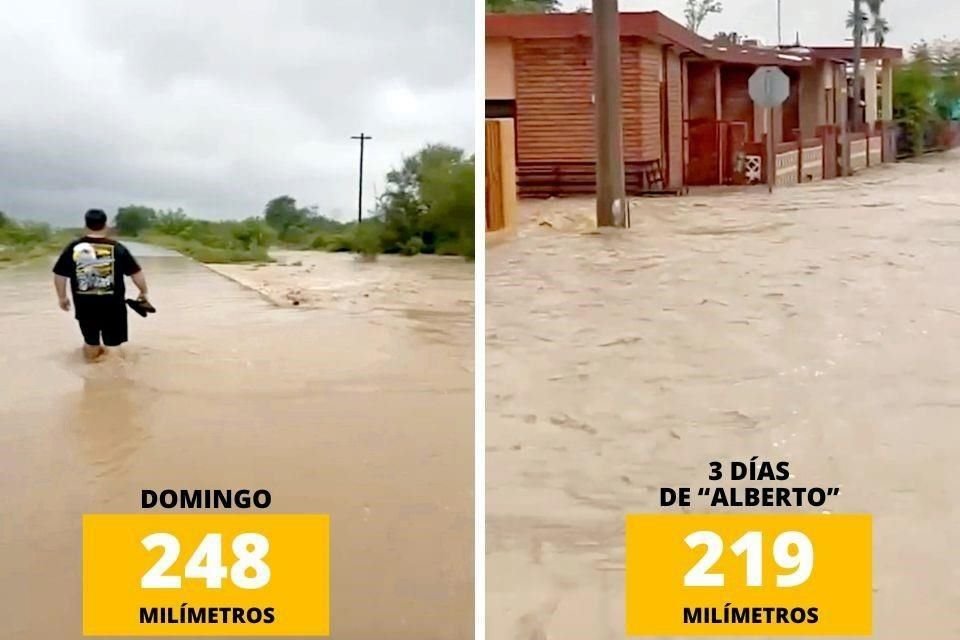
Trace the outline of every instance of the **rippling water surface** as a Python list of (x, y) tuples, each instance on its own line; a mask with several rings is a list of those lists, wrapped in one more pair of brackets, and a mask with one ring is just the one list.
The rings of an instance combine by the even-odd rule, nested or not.
[[(430, 287), (404, 298), (406, 312), (363, 313), (276, 308), (259, 295), (190, 261), (132, 244), (147, 273), (157, 314), (146, 319), (130, 314), (131, 339), (122, 356), (97, 366), (82, 363), (79, 333), (70, 315), (58, 310), (47, 265), (0, 270), (0, 543), (0, 639), (80, 639), (80, 515), (91, 512), (137, 512), (140, 488), (268, 488), (273, 495), (272, 511), (330, 513), (332, 525), (332, 622), (335, 638), (472, 638), (473, 441), (472, 305), (453, 315), (415, 317), (419, 302), (429, 307)], [(463, 265), (460, 286), (472, 300), (472, 265)]]
[(593, 201), (567, 200), (525, 203), (519, 236), (487, 252), (487, 468), (488, 630), (491, 638), (570, 640), (623, 638), (623, 514), (658, 510), (659, 486), (705, 486), (710, 460), (787, 459), (795, 475), (789, 486), (840, 486), (827, 510), (874, 513), (875, 637), (883, 640), (960, 638), (960, 564), (951, 561), (960, 529), (960, 510), (954, 496), (960, 440), (960, 155), (870, 170), (858, 177), (776, 190), (772, 198), (762, 189), (635, 201), (630, 231), (598, 234), (592, 231)]

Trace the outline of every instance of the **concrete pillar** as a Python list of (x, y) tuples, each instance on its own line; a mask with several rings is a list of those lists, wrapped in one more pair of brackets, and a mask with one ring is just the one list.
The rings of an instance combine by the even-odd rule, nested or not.
[(882, 111), (881, 118), (884, 121), (889, 122), (893, 120), (893, 60), (884, 60), (882, 67), (882, 76), (881, 85), (882, 89), (881, 104)]
[(816, 134), (817, 125), (826, 124), (826, 106), (823, 76), (824, 78), (823, 63), (813, 67), (802, 69), (800, 73), (799, 95), (799, 115), (801, 134), (801, 138), (813, 138)]
[(842, 63), (834, 64), (834, 77), (835, 115), (836, 113), (835, 123), (839, 125), (843, 123), (845, 127), (849, 116), (848, 107), (848, 93), (845, 68)]
[(875, 60), (870, 60), (865, 63), (863, 74), (865, 104), (865, 121), (872, 130), (878, 119), (877, 73), (877, 64)]

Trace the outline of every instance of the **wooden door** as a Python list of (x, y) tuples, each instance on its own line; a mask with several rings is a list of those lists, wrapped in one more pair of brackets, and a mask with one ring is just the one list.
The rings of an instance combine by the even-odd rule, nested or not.
[(487, 120), (485, 124), (485, 177), (486, 231), (493, 231), (500, 230), (505, 226), (503, 206), (502, 156), (500, 122)]

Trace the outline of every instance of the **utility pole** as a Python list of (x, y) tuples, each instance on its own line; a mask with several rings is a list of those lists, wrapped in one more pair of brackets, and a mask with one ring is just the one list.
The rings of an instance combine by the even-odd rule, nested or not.
[(781, 24), (781, 17), (782, 13), (781, 0), (777, 0), (777, 38), (778, 46), (782, 45)]
[(625, 193), (621, 112), (620, 36), (618, 0), (592, 0), (593, 33), (595, 117), (597, 142), (596, 183), (596, 218), (598, 226), (629, 227), (629, 208)]
[(362, 133), (358, 136), (352, 136), (351, 139), (360, 141), (359, 179), (358, 200), (358, 225), (362, 223), (362, 211), (363, 189), (363, 176), (364, 154), (364, 142), (373, 138)]

